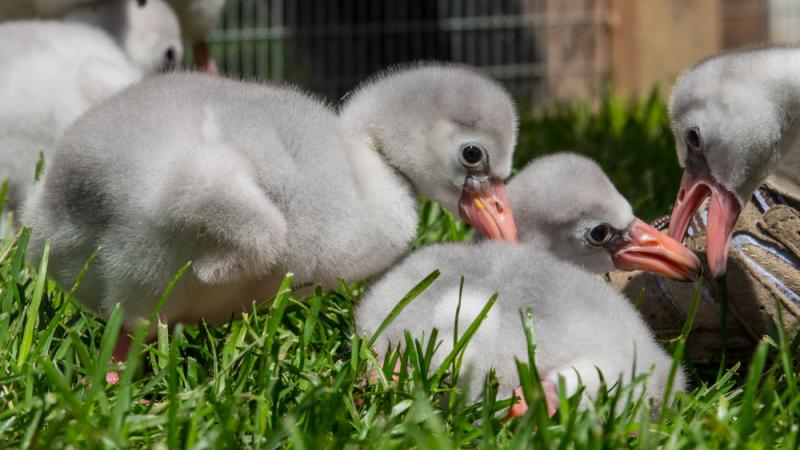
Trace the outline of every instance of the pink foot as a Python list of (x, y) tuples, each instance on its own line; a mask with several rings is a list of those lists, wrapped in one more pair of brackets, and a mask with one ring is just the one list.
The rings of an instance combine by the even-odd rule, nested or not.
[[(366, 380), (363, 380), (358, 383), (358, 387), (362, 390), (366, 388), (368, 384), (373, 384), (377, 382), (379, 378), (378, 371), (379, 369), (371, 368), (368, 372)], [(399, 359), (396, 363), (391, 379), (395, 383), (399, 381), (399, 375), (397, 375), (401, 368)], [(357, 398), (354, 400), (355, 406), (360, 406), (364, 404), (363, 399)], [(382, 368), (383, 365), (383, 359), (379, 363)]]
[(120, 379), (120, 377), (119, 372), (115, 370), (108, 371), (105, 377), (107, 384), (114, 385), (118, 383)]
[(557, 409), (559, 398), (556, 387), (554, 383), (548, 380), (542, 380), (542, 386), (544, 390), (548, 414), (549, 417), (552, 417), (555, 413)]
[[(394, 383), (399, 381), (399, 376), (398, 374), (401, 369), (401, 364), (399, 359), (398, 359), (393, 370), (391, 379)], [(379, 377), (377, 369), (372, 368), (374, 369), (370, 369), (369, 374), (367, 380), (370, 384), (374, 383), (378, 381)], [(383, 367), (384, 360), (379, 360), (379, 366)]]
[[(128, 332), (123, 328), (121, 328), (112, 354), (110, 363), (113, 365), (114, 363), (127, 361), (128, 355), (132, 341), (132, 340)], [(109, 370), (107, 373), (105, 378), (107, 383), (113, 385), (118, 383), (120, 379), (119, 371), (115, 370)]]
[[(558, 396), (555, 385), (550, 381), (545, 379), (541, 381), (545, 396), (545, 399), (547, 407), (548, 416), (551, 417), (555, 414), (558, 401)], [(517, 398), (516, 403), (510, 407), (509, 411), (506, 418), (508, 420), (515, 417), (521, 417), (527, 412), (528, 406), (524, 398), (523, 388), (519, 387), (515, 389), (514, 393)]]

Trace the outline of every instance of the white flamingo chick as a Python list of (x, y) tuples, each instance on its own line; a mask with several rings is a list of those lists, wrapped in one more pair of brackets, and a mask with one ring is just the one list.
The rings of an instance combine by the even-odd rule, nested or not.
[(140, 79), (142, 75), (129, 61), (121, 50), (106, 33), (94, 27), (81, 24), (52, 21), (31, 22), (21, 21), (0, 24), (0, 92), (0, 180), (10, 179), (10, 208), (15, 211), (33, 185), (35, 168), (41, 151), (49, 155), (56, 141), (66, 127), (93, 105)]
[(130, 330), (140, 318), (148, 318), (169, 281), (186, 261), (194, 262), (160, 314), (168, 323), (206, 321), (217, 324), (248, 309), (251, 301), (270, 298), (285, 272), (293, 271), (297, 285), (312, 283), (335, 284), (338, 278), (359, 279), (383, 271), (404, 253), (417, 228), (417, 192), (428, 196), (455, 213), (459, 208), (494, 238), (516, 239), (516, 233), (501, 180), (509, 174), (516, 137), (517, 114), (509, 95), (496, 82), (469, 68), (433, 64), (385, 73), (353, 93), (338, 115), (315, 98), (288, 88), (216, 78), (196, 73), (170, 74), (147, 79), (89, 111), (66, 132), (24, 212), (23, 220), (33, 226), (30, 255), (41, 255), (45, 240), (51, 240), (50, 273), (61, 286), (71, 286), (89, 255), (102, 246), (75, 297), (93, 311), (105, 316), (119, 303), (125, 310), (124, 325)]
[(209, 51), (206, 37), (216, 26), (219, 22), (223, 12), (225, 0), (168, 0), (178, 16), (184, 39), (192, 44), (193, 57), (196, 65), (211, 74), (218, 74), (218, 68)]
[(515, 214), (520, 240), (528, 244), (536, 245), (563, 259), (596, 273), (604, 273), (614, 270), (643, 270), (686, 281), (696, 279), (701, 271), (701, 262), (692, 252), (670, 237), (634, 216), (631, 205), (617, 190), (600, 167), (589, 158), (573, 153), (558, 153), (534, 159), (508, 183), (508, 195)]
[(71, 10), (77, 7), (89, 5), (98, 0), (0, 0), (0, 21), (38, 19), (53, 19), (62, 17)]
[[(532, 309), (536, 342), (536, 364), (543, 381), (550, 386), (558, 386), (558, 377), (565, 377), (567, 396), (574, 395), (581, 383), (585, 386), (584, 401), (595, 396), (601, 386), (600, 371), (609, 386), (620, 380), (630, 382), (635, 373), (651, 373), (646, 383), (646, 397), (659, 402), (663, 395), (673, 361), (660, 347), (630, 302), (599, 277), (562, 260), (533, 245), (484, 242), (475, 245), (455, 244), (430, 246), (414, 252), (370, 288), (356, 306), (356, 328), (361, 336), (371, 336), (400, 299), (415, 285), (434, 270), (441, 270), (441, 275), (400, 313), (376, 341), (377, 354), (382, 357), (389, 347), (404, 343), (404, 330), (408, 330), (415, 339), (428, 338), (432, 329), (437, 328), (440, 343), (433, 360), (434, 369), (452, 351), (461, 278), (464, 282), (457, 328), (463, 333), (477, 316), (493, 293), (499, 293), (498, 299), (466, 348), (460, 373), (472, 374), (463, 386), (471, 400), (476, 400), (489, 371), (494, 368), (500, 385), (498, 394), (508, 398), (520, 383), (514, 358), (527, 361), (527, 344), (519, 313), (520, 309)], [(674, 385), (679, 391), (685, 387), (685, 376), (679, 369)]]
[(670, 222), (669, 234), (676, 239), (683, 239), (694, 214), (709, 195), (707, 234), (707, 254), (710, 270), (715, 277), (721, 277), (726, 271), (728, 248), (734, 227), (742, 207), (762, 182), (775, 187), (792, 186), (796, 189), (800, 180), (800, 81), (797, 68), (800, 63), (800, 49), (792, 46), (727, 53), (704, 60), (681, 75), (673, 88), (669, 108), (679, 164), (685, 169)]
[(146, 74), (152, 74), (159, 71), (174, 69), (181, 61), (183, 53), (183, 46), (181, 42), (181, 30), (175, 13), (164, 0), (106, 0), (76, 8), (64, 17), (69, 21), (76, 21), (100, 27), (112, 36), (134, 64)]
[(124, 50), (135, 64), (146, 73), (173, 68), (181, 61), (183, 50), (180, 27), (175, 13), (164, 0), (32, 0), (28, 1), (12, 0), (0, 0), (0, 20), (62, 19), (90, 24), (101, 28), (110, 34)]

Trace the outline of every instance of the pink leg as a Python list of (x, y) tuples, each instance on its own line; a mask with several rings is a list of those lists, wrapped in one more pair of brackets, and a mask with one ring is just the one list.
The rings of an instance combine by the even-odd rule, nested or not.
[[(128, 331), (121, 327), (113, 352), (112, 351), (111, 363), (127, 361), (128, 354), (132, 341)], [(119, 372), (115, 370), (109, 370), (106, 375), (106, 382), (110, 384), (115, 384), (119, 382)]]
[[(391, 379), (394, 383), (399, 381), (399, 377), (397, 374), (401, 369), (401, 364), (399, 359), (398, 359), (393, 370)], [(378, 381), (379, 377), (376, 369), (371, 369), (369, 373), (368, 380), (369, 383), (374, 383)], [(384, 361), (380, 359), (379, 363), (382, 368)]]
[(203, 41), (198, 41), (193, 44), (193, 52), (195, 64), (204, 71), (212, 75), (219, 75), (219, 70), (216, 63), (210, 54), (207, 42)]
[[(547, 408), (548, 416), (551, 417), (555, 414), (558, 401), (558, 396), (555, 385), (550, 380), (542, 379), (542, 386), (544, 391)], [(517, 387), (514, 392), (518, 401), (510, 408), (506, 418), (509, 419), (513, 417), (521, 417), (527, 412), (528, 406), (524, 398), (524, 395), (521, 387)]]
[[(367, 384), (372, 384), (378, 381), (379, 377), (377, 370), (373, 368), (368, 371), (367, 378), (366, 380), (363, 380), (358, 383), (358, 387), (361, 389), (365, 389), (367, 386)], [(401, 366), (399, 359), (397, 360), (391, 379), (394, 383), (399, 381), (399, 376), (395, 373), (400, 372)], [(363, 403), (363, 399), (355, 399), (355, 404), (360, 407)], [(380, 360), (379, 363), (382, 368), (383, 365), (383, 360)]]

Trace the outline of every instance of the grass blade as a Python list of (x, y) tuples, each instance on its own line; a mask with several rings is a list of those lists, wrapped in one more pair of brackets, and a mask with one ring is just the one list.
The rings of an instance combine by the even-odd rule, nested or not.
[(440, 364), (439, 368), (432, 378), (435, 383), (439, 382), (444, 374), (449, 368), (455, 358), (463, 351), (486, 317), (498, 298), (498, 294), (494, 293), (490, 298), (469, 326), (451, 352), (444, 359)]
[(0, 185), (0, 215), (3, 211), (8, 198), (8, 191), (9, 183), (8, 179), (4, 179)]
[(21, 231), (17, 240), (17, 246), (11, 261), (10, 272), (7, 278), (2, 300), (2, 307), (0, 307), (0, 342), (0, 348), (5, 348), (7, 342), (9, 338), (9, 329), (12, 307), (15, 299), (21, 304), (16, 288), (20, 280), (20, 274), (31, 231), (30, 228), (25, 227)]
[(50, 243), (48, 239), (45, 244), (31, 303), (28, 309), (28, 314), (23, 333), (23, 337), (17, 363), (20, 367), (24, 364), (33, 345), (33, 335), (38, 321), (39, 309), (43, 295), (44, 288), (46, 280)]
[(662, 398), (660, 409), (659, 418), (663, 418), (673, 389), (676, 375), (680, 368), (683, 357), (688, 336), (691, 330), (698, 310), (702, 289), (702, 284), (698, 283), (695, 291), (687, 318), (683, 326), (674, 351), (672, 364)]
[(767, 357), (768, 351), (768, 344), (766, 340), (761, 340), (758, 345), (750, 364), (745, 385), (745, 389), (739, 417), (739, 437), (745, 443), (752, 429), (754, 418), (754, 406), (758, 385), (763, 372)]
[(368, 342), (367, 348), (372, 348), (376, 340), (383, 332), (403, 310), (408, 305), (430, 286), (440, 275), (440, 270), (435, 270), (408, 292), (392, 310), (386, 318), (382, 322)]

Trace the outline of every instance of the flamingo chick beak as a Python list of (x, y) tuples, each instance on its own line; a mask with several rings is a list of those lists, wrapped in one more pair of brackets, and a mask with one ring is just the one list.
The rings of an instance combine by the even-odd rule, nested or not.
[(485, 237), (495, 240), (504, 240), (512, 242), (518, 242), (517, 232), (513, 216), (506, 193), (503, 181), (486, 177), (477, 177), (470, 175), (466, 179), (459, 204), (459, 211), (462, 219), (479, 230)]
[(640, 219), (634, 218), (612, 252), (612, 258), (616, 267), (623, 270), (643, 270), (663, 275), (677, 280), (690, 281), (698, 278), (702, 271), (702, 264), (695, 254), (678, 242)]
[(680, 189), (670, 218), (669, 235), (676, 240), (682, 240), (686, 233), (692, 218), (700, 207), (704, 199), (710, 194), (711, 198), (708, 209), (707, 232), (707, 257), (710, 270), (715, 279), (721, 278), (726, 272), (728, 253), (728, 247), (735, 224), (741, 211), (741, 204), (734, 193), (723, 186), (713, 178), (704, 160), (699, 168), (687, 166), (682, 179)]
[(217, 65), (211, 54), (207, 42), (203, 40), (193, 43), (193, 52), (195, 65), (203, 71), (211, 75), (215, 76), (219, 75), (219, 70)]

